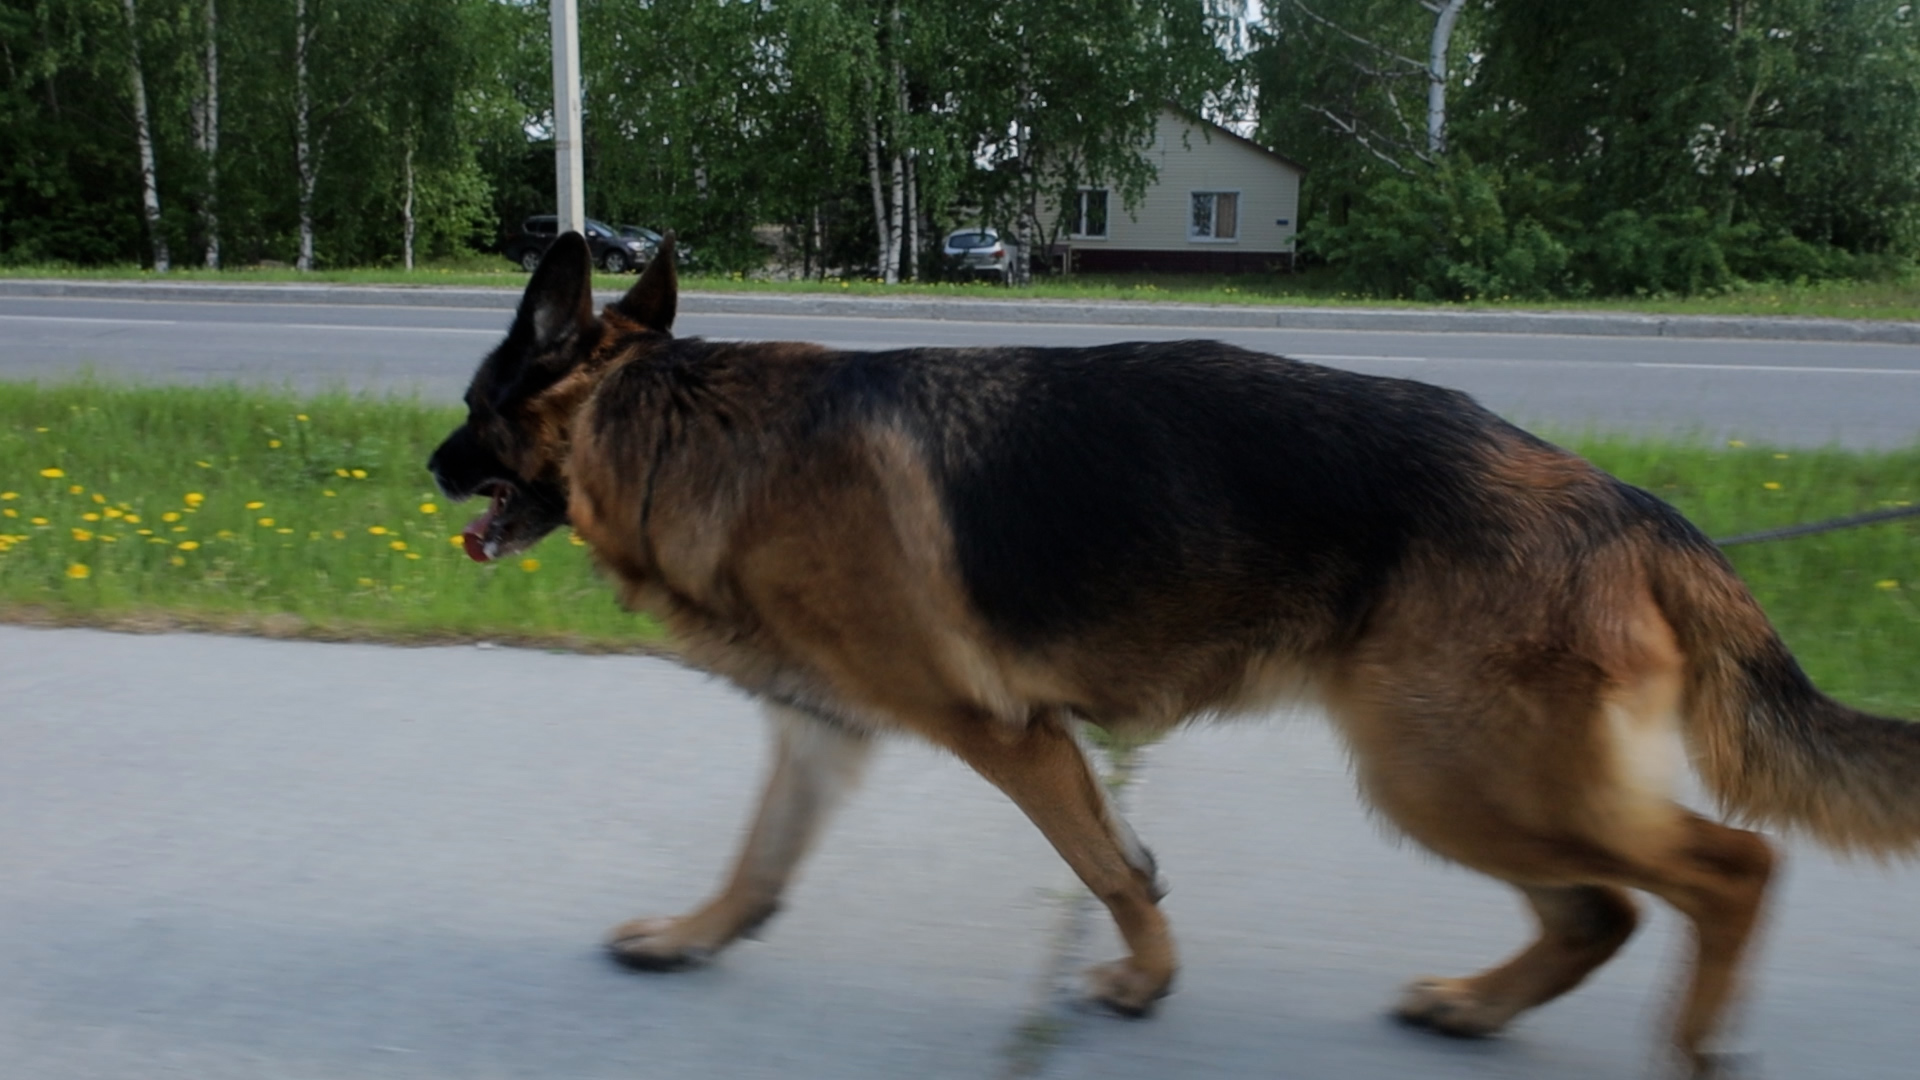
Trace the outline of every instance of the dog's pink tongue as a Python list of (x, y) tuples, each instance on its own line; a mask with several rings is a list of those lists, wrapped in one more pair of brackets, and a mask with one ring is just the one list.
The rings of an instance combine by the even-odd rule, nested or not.
[(477, 562), (486, 562), (491, 560), (485, 548), (485, 538), (503, 501), (501, 496), (496, 494), (486, 511), (471, 521), (465, 528), (462, 535), (464, 550), (471, 559)]

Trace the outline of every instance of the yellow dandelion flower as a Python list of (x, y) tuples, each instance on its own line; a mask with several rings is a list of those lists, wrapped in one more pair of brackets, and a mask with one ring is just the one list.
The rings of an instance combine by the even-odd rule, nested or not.
[(352, 478), (359, 479), (366, 479), (368, 476), (367, 470), (357, 468), (349, 471)]
[(464, 547), (464, 538), (460, 534), (448, 537), (450, 545), (455, 548), (460, 548)]
[(569, 533), (569, 540), (571, 545), (576, 546), (586, 546), (586, 542), (577, 532)]
[(18, 511), (12, 508), (7, 508), (0, 512), (9, 518), (17, 518), (18, 514)]
[(1734, 440), (1729, 440), (1728, 446), (1734, 448), (1743, 448), (1747, 445), (1744, 441), (1736, 439)]
[(146, 536), (152, 536), (152, 530), (143, 528), (135, 531), (137, 535)]
[(262, 527), (273, 527), (275, 523), (275, 519), (270, 517), (263, 517), (258, 519), (258, 524)]
[(18, 498), (18, 492), (6, 491), (8, 492), (0, 492), (0, 501), (10, 501)]
[(263, 508), (265, 503), (259, 500), (250, 501), (245, 504), (245, 509), (252, 510), (257, 510)]
[(1788, 460), (1791, 456), (1786, 453), (1773, 453), (1773, 458), (1777, 460)]
[(376, 525), (368, 528), (369, 534), (378, 536), (387, 534), (389, 530), (382, 526)]
[(328, 497), (336, 497), (336, 491), (329, 489), (323, 489), (323, 496)]
[(176, 533), (188, 531), (188, 527), (184, 525), (177, 525), (172, 527), (171, 531)]
[(203, 468), (211, 468), (210, 462), (202, 461), (195, 461), (196, 466)]
[(167, 544), (171, 541), (161, 537), (149, 537), (147, 542), (151, 544)]
[(407, 552), (405, 557), (410, 560), (418, 560), (422, 557), (420, 554), (413, 552)]
[(31, 524), (38, 526), (44, 526), (50, 523), (46, 517), (34, 517), (30, 519)]
[(1875, 583), (1875, 588), (1883, 590), (1895, 590), (1900, 588), (1900, 582), (1895, 579), (1885, 579)]
[(82, 520), (90, 522), (97, 522), (101, 520), (101, 516), (99, 513), (89, 512), (81, 515)]
[(531, 558), (521, 559), (519, 566), (524, 571), (530, 573), (537, 571), (541, 565), (538, 559)]
[(104, 517), (110, 520), (124, 517), (124, 512), (114, 507), (107, 507), (103, 512)]
[[(222, 529), (215, 534), (217, 538), (225, 540), (230, 540), (235, 538), (236, 534), (229, 530)], [(181, 531), (177, 529), (176, 531)]]
[(347, 535), (344, 530), (333, 530), (331, 534), (332, 538), (339, 540), (345, 539)]
[(275, 530), (277, 534), (286, 535), (290, 535), (295, 531), (289, 527), (280, 527)]
[(1768, 481), (1763, 483), (1763, 488), (1767, 490), (1774, 491), (1782, 490), (1782, 486), (1779, 482), (1773, 481)]
[(69, 565), (66, 571), (66, 576), (71, 579), (80, 580), (88, 578), (91, 572), (89, 567), (85, 564), (77, 563)]
[(68, 490), (70, 494), (80, 494), (84, 493), (85, 489), (82, 485), (75, 484), (69, 486)]
[(268, 444), (271, 449), (279, 449), (282, 445), (281, 440), (275, 439), (271, 439)]
[(366, 587), (371, 587), (374, 583), (372, 578), (362, 577), (357, 579), (357, 583), (361, 586)]
[(309, 421), (309, 416), (306, 414), (296, 414), (296, 420), (303, 423)]
[(123, 513), (124, 521), (130, 524), (139, 524), (143, 521), (139, 514), (132, 513)]
[(185, 540), (176, 545), (178, 550), (185, 551), (192, 551), (197, 550), (200, 546), (199, 541), (189, 540)]
[(183, 497), (183, 501), (187, 506), (197, 508), (204, 502), (205, 497), (202, 493), (196, 492), (189, 492)]
[(168, 523), (173, 523), (181, 520), (181, 513), (174, 511), (167, 511), (161, 515), (161, 521)]
[(184, 567), (186, 564), (186, 559), (182, 556), (175, 555), (169, 558), (170, 564), (175, 567)]
[(390, 541), (389, 545), (392, 550), (399, 551), (405, 551), (407, 547), (406, 542), (401, 540)]
[(349, 472), (346, 468), (336, 468), (335, 472), (337, 476), (344, 478), (351, 476)]
[(37, 433), (45, 433), (51, 430), (47, 427), (42, 426), (34, 428)]
[(64, 477), (66, 475), (62, 469), (54, 467), (40, 469), (39, 475), (44, 478), (55, 479)]
[(419, 512), (428, 515), (436, 514), (439, 508), (434, 502), (424, 502), (419, 507)]
[(105, 504), (107, 500), (104, 495), (96, 492), (92, 496), (92, 501), (98, 504)]
[(76, 541), (81, 542), (86, 542), (92, 540), (94, 534), (88, 530), (74, 527), (71, 531), (72, 538)]

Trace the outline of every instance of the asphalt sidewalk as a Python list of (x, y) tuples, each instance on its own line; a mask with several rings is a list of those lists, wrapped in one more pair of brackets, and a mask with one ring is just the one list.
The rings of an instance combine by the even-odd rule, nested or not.
[[(1006, 299), (869, 297), (793, 294), (682, 292), (679, 310), (690, 313), (1154, 326), (1478, 333), (1856, 342), (1920, 345), (1920, 323), (1878, 320), (1580, 312), (1358, 308)], [(240, 303), (325, 304), (512, 309), (521, 292), (506, 288), (0, 279), (0, 297), (59, 297)], [(604, 304), (618, 297), (609, 291), (598, 297)]]
[[(1061, 989), (1071, 972), (1116, 950), (1109, 924), (1019, 812), (961, 765), (909, 743), (889, 744), (773, 924), (707, 970), (666, 977), (628, 974), (598, 955), (599, 934), (621, 918), (683, 909), (717, 882), (748, 812), (767, 746), (752, 704), (727, 688), (662, 660), (465, 647), (416, 649), (0, 627), (0, 1000), (0, 1074), (46, 1080), (259, 1080), (778, 1078), (841, 1080), (1035, 1078), (1606, 1078), (1649, 1076), (1680, 937), (1665, 912), (1593, 983), (1494, 1041), (1460, 1044), (1393, 1027), (1380, 1014), (1406, 976), (1470, 971), (1520, 944), (1526, 921), (1507, 890), (1386, 841), (1355, 800), (1341, 750), (1310, 717), (1189, 730), (1146, 750), (1122, 797), (1174, 888), (1165, 903), (1184, 953), (1180, 984), (1153, 1019), (1134, 1023), (1076, 1009)], [(1920, 875), (1798, 853), (1790, 862), (1740, 1044), (1771, 1078), (1910, 1078), (1920, 1006)]]

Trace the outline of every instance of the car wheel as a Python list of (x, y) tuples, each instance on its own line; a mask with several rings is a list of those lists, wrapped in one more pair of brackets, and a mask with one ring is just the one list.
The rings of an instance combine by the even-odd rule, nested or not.
[(527, 249), (522, 252), (519, 258), (519, 262), (523, 269), (529, 272), (535, 271), (539, 266), (541, 259), (541, 253), (532, 249)]
[(630, 264), (627, 254), (619, 249), (608, 251), (602, 263), (607, 272), (617, 274), (626, 272)]

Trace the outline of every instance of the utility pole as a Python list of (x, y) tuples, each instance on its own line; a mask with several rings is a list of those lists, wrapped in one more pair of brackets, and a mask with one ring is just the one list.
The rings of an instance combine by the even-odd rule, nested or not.
[(549, 0), (551, 5), (557, 212), (559, 232), (574, 231), (584, 233), (585, 223), (578, 26), (578, 0)]

